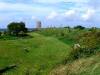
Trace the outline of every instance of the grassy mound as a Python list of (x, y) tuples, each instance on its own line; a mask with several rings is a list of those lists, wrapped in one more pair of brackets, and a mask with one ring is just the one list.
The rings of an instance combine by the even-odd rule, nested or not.
[(4, 40), (0, 40), (0, 69), (5, 67), (9, 65), (16, 64), (17, 66), (17, 67), (4, 73), (4, 75), (27, 75), (29, 73), (31, 75), (48, 75), (49, 71), (65, 58), (66, 58), (68, 53), (69, 53), (70, 47), (71, 46), (67, 45), (64, 43), (55, 38), (51, 37), (46, 37), (42, 35), (35, 33), (30, 33), (30, 35), (34, 38), (22, 39), (24, 38), (20, 39)]
[[(0, 44), (0, 72), (1, 70), (1, 69), (10, 68), (14, 66), (14, 68), (6, 71), (5, 73), (4, 71), (4, 75), (50, 75), (48, 74), (53, 75), (99, 75), (100, 73), (100, 52), (99, 54), (100, 50), (99, 44), (100, 46), (100, 41), (99, 36), (100, 38), (100, 32), (95, 32), (89, 31), (87, 29), (83, 30), (71, 29), (70, 31), (66, 28), (49, 28), (45, 29), (41, 29), (41, 30), (29, 33), (28, 35), (32, 36), (30, 37), (25, 37), (21, 38), (8, 36), (1, 37)], [(75, 45), (81, 45), (77, 47)], [(91, 36), (90, 37), (90, 32), (91, 32)], [(91, 51), (92, 49), (93, 51), (93, 52)], [(87, 35), (88, 32), (88, 37)], [(95, 43), (95, 47), (94, 45)], [(94, 37), (95, 36), (97, 37)]]

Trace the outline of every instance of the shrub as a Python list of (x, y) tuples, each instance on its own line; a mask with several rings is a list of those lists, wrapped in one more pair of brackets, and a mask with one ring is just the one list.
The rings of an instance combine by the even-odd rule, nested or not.
[(2, 33), (3, 32), (0, 32), (0, 37)]
[(68, 27), (63, 27), (65, 28), (69, 31), (67, 32), (71, 32), (71, 27), (67, 26)]
[(96, 32), (98, 31), (94, 32), (87, 32), (82, 34), (79, 38), (80, 38), (79, 40), (80, 46), (81, 44), (83, 48), (92, 49), (98, 48), (99, 47), (98, 44), (100, 44), (100, 32)]
[(97, 30), (97, 28), (95, 27), (93, 27), (89, 29), (89, 31), (94, 32), (98, 31)]
[(79, 42), (80, 47), (76, 47), (76, 48), (73, 46), (70, 53), (68, 58), (67, 61), (69, 60), (72, 61), (70, 60), (74, 60), (84, 57), (88, 57), (98, 52), (100, 47), (99, 48), (100, 44), (100, 32), (95, 31), (97, 32), (93, 33), (95, 32), (89, 32), (83, 33), (80, 37), (79, 35), (79, 39), (76, 41)]
[(91, 55), (96, 53), (97, 52), (93, 49), (81, 48), (77, 49), (72, 49), (72, 50), (69, 55), (69, 58), (68, 58), (71, 62), (71, 60), (75, 60), (83, 57), (87, 57), (91, 56)]
[(8, 33), (7, 31), (4, 31), (0, 33), (1, 36), (5, 36), (9, 34)]
[(78, 29), (82, 30), (86, 28), (80, 25), (77, 26), (75, 26), (74, 29)]

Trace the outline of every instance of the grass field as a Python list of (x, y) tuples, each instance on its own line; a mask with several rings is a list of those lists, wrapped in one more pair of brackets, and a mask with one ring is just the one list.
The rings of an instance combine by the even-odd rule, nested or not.
[[(30, 73), (30, 75), (47, 75), (50, 70), (59, 63), (65, 59), (63, 58), (66, 58), (68, 53), (70, 49), (70, 46), (65, 44), (65, 43), (62, 42), (55, 38), (51, 37), (46, 37), (42, 35), (35, 33), (31, 33), (32, 38), (25, 39), (21, 39), (7, 40), (0, 40), (0, 68), (2, 68), (12, 64), (17, 64), (17, 68), (13, 70), (8, 71), (3, 75), (25, 75), (25, 74), (28, 70)], [(29, 51), (30, 52), (26, 52), (25, 49), (28, 49)]]
[(29, 35), (32, 37), (24, 38), (17, 38), (9, 36), (5, 37), (1, 37), (0, 40), (0, 69), (1, 69), (10, 65), (16, 64), (18, 66), (15, 68), (7, 71), (2, 75), (100, 75), (100, 54), (98, 53), (87, 58), (81, 58), (72, 62), (67, 64), (63, 64), (63, 61), (68, 57), (71, 50), (73, 44), (77, 43), (75, 39), (76, 37), (85, 32), (87, 32), (87, 30), (73, 30), (70, 32), (69, 33), (67, 29), (56, 29), (52, 28), (54, 29), (43, 29), (39, 31), (29, 33)]

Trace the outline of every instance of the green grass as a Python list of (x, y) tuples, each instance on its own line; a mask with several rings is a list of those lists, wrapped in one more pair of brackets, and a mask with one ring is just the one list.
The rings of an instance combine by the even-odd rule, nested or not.
[(73, 45), (73, 44), (77, 43), (77, 39), (76, 41), (77, 36), (81, 35), (83, 33), (89, 31), (87, 29), (83, 30), (81, 30), (71, 29), (69, 33), (69, 30), (66, 28), (49, 28), (45, 29), (42, 29), (39, 31), (36, 32), (38, 33), (45, 36), (50, 36), (51, 38), (51, 36), (56, 38), (61, 41), (69, 45)]
[[(68, 54), (70, 50), (70, 46), (65, 44), (66, 43), (64, 43), (53, 37), (46, 37), (42, 35), (35, 33), (30, 33), (31, 36), (33, 36), (33, 38), (24, 39), (20, 38), (22, 39), (5, 40), (0, 40), (0, 68), (6, 67), (6, 66), (14, 64), (17, 64), (17, 67), (15, 69), (7, 71), (4, 75), (25, 75), (25, 74), (28, 70), (30, 73), (30, 75), (47, 75), (53, 67), (54, 67), (59, 63), (63, 61), (67, 56), (67, 54)], [(23, 49), (28, 49), (29, 51), (28, 53), (24, 51), (26, 50)]]
[[(93, 56), (93, 54), (89, 56), (91, 57), (84, 58), (81, 58), (77, 60), (74, 60), (68, 64), (68, 63), (65, 65), (61, 64), (60, 68), (59, 66), (54, 68), (50, 73), (50, 75), (99, 75), (100, 73), (100, 55), (98, 51), (98, 54), (97, 54)], [(50, 29), (40, 30), (42, 31), (37, 33), (44, 35), (45, 36), (51, 36), (56, 38), (61, 41), (67, 45), (73, 46), (75, 43), (79, 43), (76, 41), (80, 40), (76, 37), (81, 35), (85, 32), (89, 32), (87, 29), (83, 30), (76, 30), (72, 29), (71, 32), (67, 32), (69, 31), (65, 28), (66, 29), (56, 29), (52, 28)], [(63, 36), (62, 34), (63, 32)]]
[[(0, 69), (13, 64), (17, 64), (17, 67), (8, 71), (3, 74), (6, 75), (26, 75), (27, 72), (29, 72), (29, 75), (49, 75), (51, 72), (51, 75), (99, 75), (100, 73), (100, 55), (99, 53), (95, 55), (91, 55), (90, 57), (85, 58), (81, 58), (77, 60), (73, 60), (71, 63), (64, 65), (64, 61), (69, 57), (69, 53), (70, 53), (72, 49), (71, 47), (76, 43), (77, 43), (77, 37), (85, 32), (89, 31), (87, 30), (77, 30), (71, 29), (70, 33), (69, 31), (68, 33), (68, 29), (64, 28), (49, 28), (47, 29), (42, 29), (39, 31), (29, 33), (29, 35), (32, 37), (26, 37), (24, 38), (20, 37), (4, 36), (0, 37)], [(30, 51), (28, 52), (24, 51), (26, 50)], [(54, 73), (57, 72), (57, 74)]]

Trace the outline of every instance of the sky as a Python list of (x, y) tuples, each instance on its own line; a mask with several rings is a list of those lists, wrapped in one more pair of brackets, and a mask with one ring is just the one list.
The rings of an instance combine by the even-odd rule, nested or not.
[(19, 21), (25, 22), (25, 23), (28, 28), (32, 28), (36, 27), (36, 23), (37, 21), (41, 21), (42, 23), (42, 27), (59, 27), (70, 26), (72, 27), (78, 25), (82, 25), (86, 27), (100, 27), (99, 23), (100, 21), (100, 0), (0, 0), (0, 28), (6, 28), (9, 23), (14, 22), (21, 22)]

